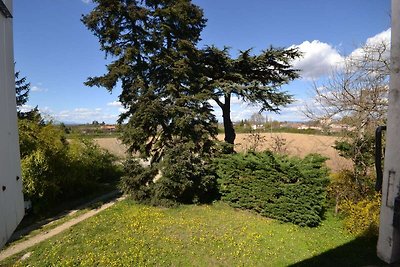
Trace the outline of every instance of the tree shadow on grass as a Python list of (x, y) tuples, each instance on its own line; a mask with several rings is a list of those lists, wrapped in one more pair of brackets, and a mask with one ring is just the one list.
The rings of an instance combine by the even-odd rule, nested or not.
[(348, 266), (354, 267), (363, 266), (399, 266), (397, 265), (387, 265), (376, 256), (376, 251), (377, 237), (359, 237), (354, 240), (341, 246), (337, 247), (319, 255), (313, 257), (289, 266), (293, 267), (330, 266), (341, 267)]

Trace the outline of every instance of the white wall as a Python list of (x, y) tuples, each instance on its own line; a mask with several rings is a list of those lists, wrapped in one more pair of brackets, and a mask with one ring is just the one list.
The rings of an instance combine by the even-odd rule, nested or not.
[[(0, 248), (4, 245), (21, 220), (24, 214), (24, 205), (22, 191), (22, 181), (21, 177), (17, 127), (14, 70), (12, 19), (6, 18), (0, 11)], [(0, 0), (4, 2), (12, 14), (12, 0)]]

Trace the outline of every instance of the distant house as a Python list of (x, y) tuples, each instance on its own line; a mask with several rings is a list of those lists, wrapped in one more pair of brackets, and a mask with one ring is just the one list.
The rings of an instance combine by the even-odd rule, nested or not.
[(297, 129), (302, 130), (310, 130), (308, 129), (320, 131), (324, 130), (321, 128), (323, 127), (313, 126), (303, 124), (299, 126), (298, 125)]
[(330, 126), (330, 130), (333, 132), (350, 131), (354, 131), (355, 129), (355, 127), (352, 127), (346, 124), (331, 124)]
[(264, 128), (264, 125), (260, 124), (257, 125), (253, 124), (255, 125), (251, 125), (251, 127), (253, 130), (262, 129)]
[(102, 125), (100, 128), (105, 132), (114, 132), (118, 129), (116, 129), (116, 125)]

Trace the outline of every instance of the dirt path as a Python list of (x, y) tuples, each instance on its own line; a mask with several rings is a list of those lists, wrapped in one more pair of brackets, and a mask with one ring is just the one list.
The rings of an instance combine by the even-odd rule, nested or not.
[(104, 204), (98, 208), (94, 210), (89, 211), (86, 213), (78, 217), (72, 219), (55, 228), (43, 233), (41, 233), (25, 241), (15, 244), (0, 252), (0, 261), (1, 261), (7, 258), (23, 251), (62, 232), (79, 223), (89, 218), (110, 207), (116, 203), (116, 202), (120, 201), (125, 198), (124, 196)]

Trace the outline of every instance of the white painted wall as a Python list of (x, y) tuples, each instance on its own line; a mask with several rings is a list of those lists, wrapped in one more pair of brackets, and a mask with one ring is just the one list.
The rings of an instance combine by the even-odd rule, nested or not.
[[(14, 66), (13, 45), (12, 18), (6, 18), (0, 11), (0, 248), (4, 245), (15, 229), (21, 220), (24, 214), (24, 205), (22, 191), (22, 185), (18, 139), (15, 91)], [(12, 0), (0, 0), (4, 2), (12, 14)]]
[(391, 69), (388, 113), (385, 157), (382, 190), (382, 201), (380, 217), (380, 223), (379, 236), (377, 248), (377, 254), (383, 260), (388, 263), (393, 263), (400, 260), (400, 229), (396, 229), (393, 225), (394, 208), (395, 198), (400, 194), (400, 102), (400, 0), (392, 0), (391, 53)]

